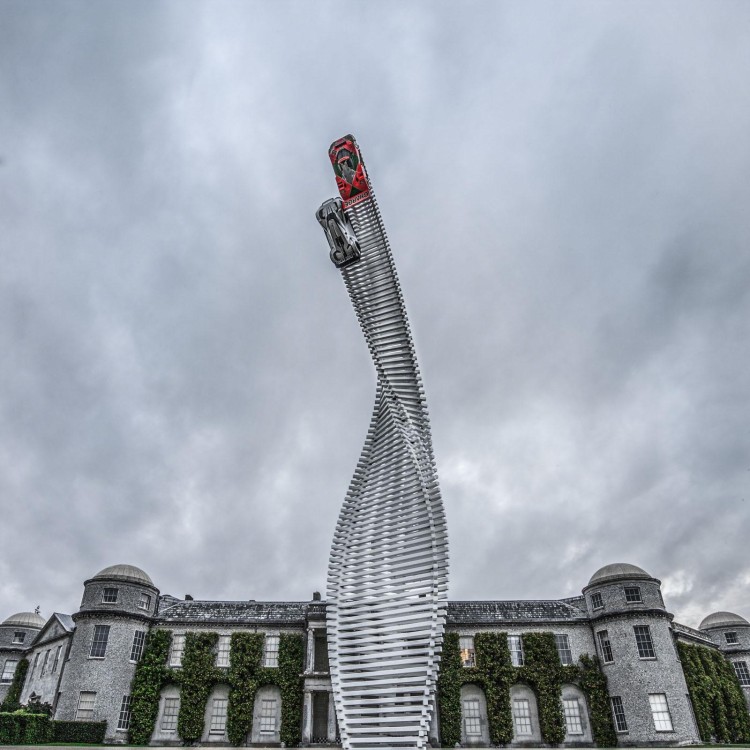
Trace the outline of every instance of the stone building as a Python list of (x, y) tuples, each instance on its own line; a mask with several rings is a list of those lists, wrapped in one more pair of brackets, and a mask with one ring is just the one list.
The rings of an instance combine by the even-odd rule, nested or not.
[[(56, 719), (107, 721), (106, 742), (125, 743), (130, 721), (130, 687), (150, 629), (168, 630), (172, 638), (167, 667), (180, 670), (187, 635), (208, 632), (217, 634), (216, 668), (228, 669), (232, 633), (249, 632), (263, 634), (263, 666), (272, 669), (278, 666), (280, 640), (284, 634), (296, 634), (305, 641), (301, 729), (302, 745), (337, 743), (337, 729), (328, 664), (324, 602), (317, 593), (308, 602), (200, 601), (161, 594), (147, 574), (135, 566), (115, 564), (85, 581), (81, 606), (72, 616), (55, 612), (46, 622), (34, 613), (24, 612), (8, 617), (0, 626), (0, 701), (6, 696), (19, 662), (25, 657), (29, 663), (20, 698), (20, 703), (50, 703)], [(595, 572), (579, 597), (545, 601), (449, 602), (446, 631), (457, 636), (462, 666), (475, 666), (474, 639), (481, 633), (506, 633), (513, 666), (524, 665), (523, 636), (537, 632), (553, 633), (561, 664), (576, 664), (582, 655), (597, 656), (607, 682), (613, 722), (619, 745), (673, 745), (699, 742), (697, 727), (677, 647), (679, 641), (719, 651), (731, 662), (750, 706), (750, 623), (734, 613), (718, 612), (707, 616), (697, 630), (674, 622), (663, 601), (659, 580), (634, 565), (612, 563)], [(261, 685), (255, 697), (252, 731), (246, 738), (247, 745), (280, 744), (282, 696), (278, 686)], [(530, 685), (517, 682), (510, 689), (514, 747), (542, 743), (537, 695)], [(565, 719), (565, 746), (593, 746), (591, 708), (579, 684), (562, 684), (560, 699)], [(469, 681), (461, 687), (461, 745), (489, 746), (487, 698), (481, 685)], [(217, 683), (206, 701), (203, 744), (227, 744), (228, 683)], [(181, 689), (171, 684), (161, 691), (152, 744), (181, 744), (177, 729)], [(430, 731), (433, 744), (440, 741), (439, 710)]]
[(714, 645), (721, 650), (732, 664), (742, 687), (749, 707), (750, 705), (750, 623), (742, 617), (731, 612), (721, 611), (707, 616), (701, 623), (699, 627), (701, 633), (710, 638)]

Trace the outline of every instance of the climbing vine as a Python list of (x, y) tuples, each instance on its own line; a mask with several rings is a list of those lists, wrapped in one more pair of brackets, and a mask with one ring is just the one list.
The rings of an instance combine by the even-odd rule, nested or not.
[(0, 710), (5, 711), (13, 711), (19, 708), (20, 704), (20, 698), (29, 664), (29, 660), (23, 657), (18, 663), (10, 686), (4, 700), (0, 706)]
[(586, 696), (591, 722), (594, 742), (600, 747), (615, 747), (618, 743), (611, 713), (607, 679), (600, 667), (598, 657), (582, 654), (579, 659), (578, 672), (578, 683)]
[(731, 664), (719, 651), (701, 646), (678, 642), (678, 649), (700, 736), (703, 742), (740, 743), (750, 742), (750, 715), (737, 677)]
[(184, 742), (196, 742), (200, 740), (204, 730), (206, 705), (213, 686), (223, 680), (223, 672), (214, 666), (216, 658), (216, 648), (218, 641), (218, 634), (214, 632), (187, 633), (181, 671), (173, 673), (181, 689), (177, 729), (178, 734)]
[(441, 745), (446, 746), (453, 746), (460, 741), (461, 733), (461, 687), (464, 682), (459, 646), (459, 634), (454, 632), (447, 632), (444, 637), (439, 676), (437, 687), (437, 697), (440, 721)]
[(281, 694), (281, 715), (280, 740), (288, 746), (297, 746), (301, 739), (302, 701), (302, 674), (304, 667), (304, 646), (302, 637), (295, 634), (284, 634), (280, 635), (278, 667), (270, 668), (262, 666), (264, 635), (257, 633), (234, 633), (231, 640), (229, 677), (230, 689), (228, 708), (227, 730), (230, 742), (238, 746), (252, 730), (253, 710), (257, 690), (266, 685), (278, 686)]
[(579, 665), (562, 666), (553, 634), (548, 632), (523, 634), (524, 667), (512, 667), (506, 632), (476, 634), (474, 641), (476, 667), (462, 667), (459, 647), (459, 634), (447, 633), (444, 641), (438, 690), (442, 746), (452, 746), (461, 741), (461, 686), (468, 683), (478, 684), (486, 695), (490, 741), (493, 745), (508, 744), (513, 741), (513, 723), (509, 690), (515, 683), (526, 683), (535, 692), (538, 704), (540, 729), (543, 742), (557, 745), (564, 741), (566, 730), (560, 692), (564, 683), (578, 683), (585, 694), (590, 711), (593, 736), (598, 745), (610, 747), (617, 744), (611, 717), (606, 682), (596, 659), (583, 655)]
[(482, 674), (482, 682), (487, 701), (490, 741), (494, 744), (507, 744), (512, 740), (513, 732), (510, 699), (510, 688), (515, 679), (514, 667), (512, 666), (506, 633), (479, 633), (475, 639), (475, 650), (477, 654), (477, 665)]
[(236, 633), (231, 636), (229, 679), (230, 688), (227, 721), (227, 731), (230, 742), (235, 745), (241, 744), (245, 736), (251, 732), (255, 695), (258, 687), (256, 677), (263, 656), (264, 637), (263, 633)]
[(152, 736), (157, 719), (161, 690), (170, 683), (180, 686), (180, 706), (177, 724), (177, 733), (184, 743), (199, 742), (205, 730), (205, 710), (212, 688), (218, 683), (228, 683), (230, 688), (227, 710), (227, 731), (230, 741), (238, 746), (252, 730), (253, 708), (257, 690), (264, 685), (278, 685), (282, 698), (280, 739), (289, 746), (298, 745), (301, 738), (302, 706), (302, 674), (304, 667), (304, 643), (300, 634), (281, 634), (277, 668), (262, 667), (264, 633), (235, 633), (231, 638), (229, 671), (215, 667), (218, 633), (187, 633), (181, 669), (170, 669), (166, 665), (171, 643), (171, 633), (164, 630), (153, 630), (148, 633), (143, 656), (136, 669), (131, 691), (132, 699), (130, 738), (132, 744), (146, 745)]
[(129, 743), (137, 745), (146, 745), (152, 736), (157, 718), (160, 694), (162, 689), (170, 680), (172, 675), (166, 664), (171, 644), (171, 635), (169, 631), (156, 629), (148, 632), (142, 657), (136, 668), (131, 689), (131, 720), (129, 732)]
[(524, 666), (519, 668), (517, 681), (527, 683), (535, 693), (537, 698), (540, 731), (543, 741), (552, 744), (560, 744), (565, 740), (566, 728), (561, 699), (561, 690), (564, 682), (569, 682), (576, 677), (575, 670), (562, 665), (560, 659), (553, 634), (549, 632), (531, 632), (523, 635)]

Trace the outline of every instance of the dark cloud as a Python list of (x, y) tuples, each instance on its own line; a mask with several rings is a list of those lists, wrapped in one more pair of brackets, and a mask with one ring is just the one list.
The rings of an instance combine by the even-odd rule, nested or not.
[(742, 3), (395, 4), (168, 2), (130, 4), (5, 2), (0, 9), (0, 264), (0, 615), (42, 604), (44, 612), (76, 609), (82, 581), (104, 566), (123, 561), (144, 567), (163, 591), (209, 598), (304, 598), (325, 585), (329, 540), (369, 419), (374, 383), (364, 343), (312, 213), (335, 190), (325, 151), (331, 139), (352, 130), (363, 146), (397, 259), (428, 394), (452, 546), (452, 597), (559, 597), (577, 593), (600, 564), (621, 560), (639, 564), (663, 580), (668, 604), (687, 625), (718, 608), (750, 615), (750, 570), (742, 553), (750, 527), (749, 355), (750, 313), (750, 195), (748, 6)]

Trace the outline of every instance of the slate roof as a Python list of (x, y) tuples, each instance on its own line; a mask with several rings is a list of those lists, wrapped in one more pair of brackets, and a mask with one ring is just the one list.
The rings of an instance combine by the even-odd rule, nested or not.
[(711, 638), (705, 633), (699, 630), (681, 624), (673, 621), (672, 625), (675, 632), (679, 635), (683, 635), (693, 640), (697, 641), (706, 645), (715, 647), (715, 645)]
[(71, 632), (76, 629), (76, 625), (71, 615), (56, 612), (54, 615), (59, 621), (63, 627), (66, 631)]
[[(165, 624), (178, 623), (272, 624), (294, 626), (304, 626), (309, 615), (315, 615), (326, 606), (324, 602), (276, 602), (179, 600), (165, 594), (161, 599), (157, 619)], [(449, 602), (447, 610), (447, 625), (514, 623), (563, 622), (586, 622), (588, 617), (575, 603), (579, 602), (574, 598), (571, 602), (559, 600)]]
[(174, 604), (167, 600), (161, 603), (158, 620), (164, 623), (188, 623), (269, 624), (297, 626), (304, 626), (309, 602), (273, 602), (177, 600)]
[(447, 625), (508, 623), (559, 622), (585, 622), (589, 619), (581, 610), (564, 601), (554, 600), (514, 600), (510, 601), (487, 601), (449, 602), (447, 610)]

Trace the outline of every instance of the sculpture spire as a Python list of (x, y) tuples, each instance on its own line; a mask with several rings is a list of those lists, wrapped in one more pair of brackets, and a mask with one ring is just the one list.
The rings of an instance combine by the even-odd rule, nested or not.
[(367, 436), (335, 529), (328, 571), (327, 612), (329, 656), (335, 703), (343, 747), (347, 750), (395, 748), (423, 748), (427, 742), (444, 628), (447, 591), (448, 550), (446, 524), (435, 466), (426, 403), (400, 287), (385, 231), (359, 148), (353, 136), (348, 135), (332, 143), (329, 152), (341, 198), (325, 201), (316, 215), (327, 236), (334, 264), (340, 269), (372, 357), (377, 377), (375, 404)]

